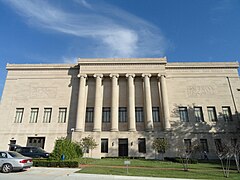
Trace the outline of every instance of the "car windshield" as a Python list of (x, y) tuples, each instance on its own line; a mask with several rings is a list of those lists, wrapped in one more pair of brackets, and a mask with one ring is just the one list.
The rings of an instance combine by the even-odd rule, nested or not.
[(24, 157), (24, 156), (16, 152), (8, 152), (10, 156), (15, 157)]
[(35, 152), (40, 153), (48, 153), (46, 151), (39, 147), (35, 149)]

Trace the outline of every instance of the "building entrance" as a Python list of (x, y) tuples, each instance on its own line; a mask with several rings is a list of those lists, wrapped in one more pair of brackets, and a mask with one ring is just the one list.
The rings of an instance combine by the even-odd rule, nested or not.
[(28, 137), (27, 144), (27, 146), (31, 146), (40, 147), (44, 149), (45, 139), (45, 137)]
[(117, 140), (119, 141), (119, 157), (123, 157), (123, 156), (127, 157), (128, 155), (128, 139), (127, 138), (125, 139), (121, 139)]

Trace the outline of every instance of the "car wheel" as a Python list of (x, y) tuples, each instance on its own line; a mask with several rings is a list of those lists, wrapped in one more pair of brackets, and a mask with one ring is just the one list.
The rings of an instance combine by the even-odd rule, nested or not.
[(13, 168), (11, 164), (4, 164), (2, 167), (2, 171), (3, 173), (7, 173), (11, 172)]

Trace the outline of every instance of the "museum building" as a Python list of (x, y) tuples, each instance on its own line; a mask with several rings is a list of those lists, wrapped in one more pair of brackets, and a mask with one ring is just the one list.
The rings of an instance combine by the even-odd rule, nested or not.
[(240, 107), (240, 81), (238, 72), (239, 62), (191, 62), (186, 63), (180, 62), (169, 63), (165, 58), (116, 58), (106, 59), (102, 58), (92, 59), (78, 59), (77, 64), (7, 64), (7, 75), (0, 106), (0, 138), (0, 149), (7, 150), (9, 144), (17, 144), (23, 146), (39, 146), (50, 152), (53, 150), (55, 140), (62, 137), (67, 137), (76, 142), (87, 136), (92, 136), (98, 145), (91, 154), (94, 158), (127, 156), (132, 157), (144, 157), (150, 160), (159, 156), (152, 147), (152, 142), (157, 138), (164, 138), (170, 146), (164, 152), (164, 157), (176, 157), (181, 149), (187, 149), (195, 144), (199, 144), (202, 150), (208, 153), (209, 158), (216, 158), (216, 149), (224, 142), (237, 143), (240, 139), (240, 117), (238, 111)]

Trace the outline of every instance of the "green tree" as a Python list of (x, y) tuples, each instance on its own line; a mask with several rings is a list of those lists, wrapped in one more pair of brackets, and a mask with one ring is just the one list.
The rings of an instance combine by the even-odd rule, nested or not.
[(82, 157), (83, 153), (82, 154), (82, 149), (80, 145), (74, 142), (72, 142), (68, 139), (63, 137), (56, 140), (55, 143), (54, 149), (50, 156), (51, 159), (60, 160), (61, 160), (61, 156), (64, 155), (66, 160), (75, 159), (73, 158), (78, 158)]
[(152, 144), (152, 147), (155, 151), (156, 152), (161, 154), (162, 156), (162, 161), (164, 158), (163, 156), (166, 150), (169, 146), (169, 145), (166, 139), (162, 138), (158, 138), (154, 139), (154, 140)]
[(95, 140), (94, 140), (92, 136), (88, 136), (83, 138), (82, 139), (80, 143), (82, 147), (84, 150), (84, 152), (88, 152), (86, 151), (91, 150), (91, 158), (92, 156), (92, 150), (96, 148), (98, 145)]

